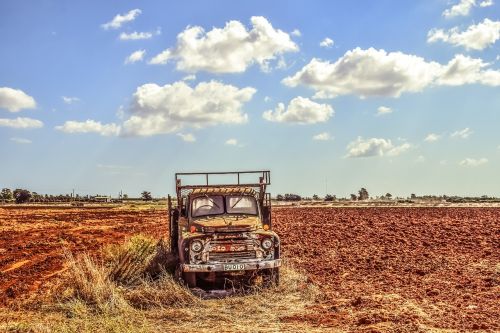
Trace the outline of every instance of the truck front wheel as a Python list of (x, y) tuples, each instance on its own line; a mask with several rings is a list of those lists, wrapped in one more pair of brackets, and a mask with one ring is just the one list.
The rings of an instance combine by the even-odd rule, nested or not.
[(189, 288), (195, 288), (196, 286), (196, 273), (192, 272), (184, 272), (183, 274), (183, 278), (185, 282)]
[(263, 280), (263, 286), (266, 288), (279, 285), (279, 274), (280, 276), (279, 268), (273, 268), (271, 269), (267, 269), (263, 270), (262, 274)]
[(177, 265), (176, 269), (175, 270), (175, 278), (180, 284), (184, 284), (190, 288), (195, 288), (196, 286), (196, 273), (192, 272), (182, 272), (181, 267), (181, 265)]

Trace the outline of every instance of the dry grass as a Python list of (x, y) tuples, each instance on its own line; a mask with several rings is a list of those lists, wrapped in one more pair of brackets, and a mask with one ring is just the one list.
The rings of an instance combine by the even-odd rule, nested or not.
[[(132, 238), (121, 246), (109, 247), (105, 249), (103, 259), (99, 262), (87, 255), (76, 258), (68, 253), (67, 260), (69, 269), (60, 284), (54, 290), (52, 298), (45, 300), (45, 305), (35, 311), (13, 312), (0, 312), (0, 332), (156, 332), (160, 330), (174, 332), (250, 332), (315, 331), (307, 324), (287, 321), (286, 318), (296, 315), (306, 314), (320, 297), (318, 289), (306, 280), (304, 275), (287, 265), (282, 268), (280, 286), (267, 289), (258, 289), (246, 295), (234, 296), (219, 300), (201, 300), (184, 287), (175, 282), (172, 276), (164, 270), (158, 271), (158, 256), (164, 256), (165, 244), (155, 242), (142, 236)], [(151, 278), (151, 272), (158, 277)]]

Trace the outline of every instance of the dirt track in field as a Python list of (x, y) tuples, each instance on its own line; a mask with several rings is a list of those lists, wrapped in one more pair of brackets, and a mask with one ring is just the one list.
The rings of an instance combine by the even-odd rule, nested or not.
[[(342, 329), (373, 331), (425, 331), (431, 329), (499, 330), (500, 296), (500, 208), (277, 208), (273, 210), (274, 227), (281, 237), (283, 253), (293, 265), (305, 272), (311, 281), (319, 285), (325, 297), (310, 313), (300, 317), (283, 318), (284, 321), (307, 321), (314, 325), (332, 326)], [(0, 303), (6, 305), (34, 293), (64, 269), (63, 261), (64, 250), (97, 253), (104, 244), (121, 242), (126, 236), (138, 233), (148, 234), (158, 238), (166, 234), (166, 210), (129, 210), (117, 208), (29, 208), (0, 208)]]

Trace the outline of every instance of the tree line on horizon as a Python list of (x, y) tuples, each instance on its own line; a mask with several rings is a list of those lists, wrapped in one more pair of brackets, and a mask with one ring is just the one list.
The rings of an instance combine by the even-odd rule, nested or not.
[[(371, 199), (382, 200), (391, 200), (395, 199), (399, 202), (406, 202), (410, 203), (417, 200), (428, 201), (444, 201), (452, 203), (471, 202), (500, 202), (500, 198), (484, 195), (479, 197), (465, 196), (467, 197), (440, 195), (426, 195), (418, 196), (413, 193), (406, 198), (393, 197), (390, 193), (372, 198), (366, 188), (361, 188), (357, 194), (352, 193), (349, 197), (339, 198), (336, 195), (326, 194), (323, 198), (315, 194), (311, 197), (304, 197), (298, 194), (291, 193), (279, 194), (274, 198), (278, 201), (284, 201), (288, 202), (301, 201), (363, 201)], [(0, 201), (5, 203), (14, 202), (18, 204), (31, 202), (36, 203), (80, 202), (98, 202), (100, 198), (109, 198), (111, 202), (119, 202), (129, 200), (153, 201), (158, 199), (153, 197), (150, 191), (142, 191), (139, 197), (135, 198), (131, 198), (126, 194), (121, 194), (116, 198), (112, 198), (108, 196), (97, 195), (93, 196), (89, 195), (69, 194), (61, 194), (57, 195), (41, 194), (24, 189), (18, 189), (12, 190), (8, 188), (3, 188), (0, 192)]]
[(336, 195), (326, 194), (323, 198), (315, 194), (311, 197), (303, 197), (297, 194), (289, 193), (283, 195), (279, 194), (274, 198), (278, 201), (287, 201), (291, 202), (296, 201), (351, 201), (380, 200), (396, 200), (399, 202), (406, 202), (411, 203), (417, 200), (424, 201), (444, 201), (452, 203), (471, 202), (500, 202), (500, 198), (484, 195), (479, 197), (469, 196), (461, 197), (463, 196), (433, 195), (421, 195), (419, 196), (413, 193), (408, 197), (404, 198), (396, 197), (395, 199), (391, 193), (386, 193), (385, 195), (377, 196), (374, 198), (370, 196), (366, 188), (361, 188), (357, 194), (352, 193), (349, 197), (339, 198)]
[[(14, 202), (18, 204), (32, 202), (36, 203), (65, 202), (70, 202), (74, 201), (83, 202), (94, 202), (98, 201), (98, 198), (108, 198), (112, 201), (118, 202), (125, 200), (134, 200), (134, 198), (129, 198), (128, 194), (120, 194), (118, 198), (111, 198), (107, 196), (100, 195), (90, 196), (92, 195), (66, 194), (53, 195), (51, 194), (41, 194), (24, 189), (18, 189), (12, 190), (8, 188), (3, 188), (0, 192), (0, 202)], [(150, 191), (143, 191), (140, 196), (140, 198), (135, 198), (135, 200), (152, 201), (153, 199)]]

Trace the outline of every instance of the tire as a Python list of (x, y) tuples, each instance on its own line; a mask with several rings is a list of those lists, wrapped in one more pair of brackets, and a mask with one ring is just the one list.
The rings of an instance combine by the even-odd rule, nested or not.
[(194, 272), (182, 272), (181, 267), (180, 265), (177, 265), (174, 276), (176, 281), (190, 288), (195, 288), (197, 284), (196, 283), (196, 273)]
[(196, 273), (192, 272), (184, 272), (183, 275), (183, 280), (184, 280), (186, 285), (190, 288), (195, 288), (197, 284), (196, 283)]
[(279, 274), (280, 276), (279, 268), (275, 268), (271, 269), (266, 269), (262, 272), (263, 274), (263, 287), (268, 288), (279, 285)]

